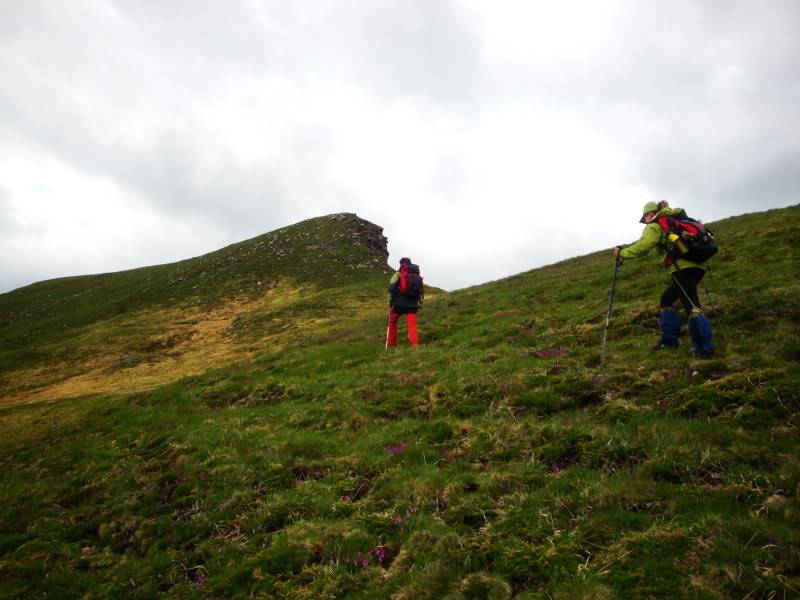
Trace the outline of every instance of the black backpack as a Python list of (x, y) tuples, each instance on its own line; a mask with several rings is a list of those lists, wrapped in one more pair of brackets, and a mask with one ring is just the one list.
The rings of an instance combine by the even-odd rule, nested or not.
[(423, 279), (420, 274), (419, 266), (414, 264), (409, 264), (401, 267), (400, 271), (399, 288), (399, 294), (406, 298), (413, 300), (420, 301), (424, 298), (424, 292)]
[(666, 238), (661, 248), (667, 252), (663, 263), (668, 266), (679, 259), (685, 259), (699, 264), (708, 260), (718, 252), (718, 248), (713, 233), (704, 226), (702, 222), (689, 217), (684, 210), (677, 214), (670, 216), (663, 216), (656, 219), (657, 223), (665, 233)]

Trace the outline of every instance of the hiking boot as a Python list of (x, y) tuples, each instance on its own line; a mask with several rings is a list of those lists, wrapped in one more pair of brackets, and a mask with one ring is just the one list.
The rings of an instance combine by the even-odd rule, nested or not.
[(690, 349), (689, 353), (691, 357), (700, 358), (712, 358), (714, 355), (714, 350), (708, 351), (704, 351), (700, 349), (693, 343)]
[(714, 354), (714, 347), (712, 339), (712, 329), (709, 321), (703, 314), (697, 314), (690, 317), (688, 324), (692, 342), (691, 354), (696, 357), (703, 358), (711, 358)]

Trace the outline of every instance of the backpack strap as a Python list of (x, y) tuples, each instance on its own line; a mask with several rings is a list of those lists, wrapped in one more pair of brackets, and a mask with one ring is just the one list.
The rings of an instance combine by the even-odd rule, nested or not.
[(663, 264), (665, 268), (676, 262), (678, 257), (676, 249), (669, 241), (668, 237), (670, 232), (678, 229), (675, 224), (677, 218), (670, 216), (657, 217), (656, 221), (661, 229), (661, 237), (658, 246), (664, 255)]

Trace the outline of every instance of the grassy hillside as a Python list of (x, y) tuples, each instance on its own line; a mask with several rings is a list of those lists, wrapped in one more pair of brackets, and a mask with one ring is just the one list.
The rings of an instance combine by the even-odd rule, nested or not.
[(376, 315), (345, 327), (309, 330), (303, 341), (138, 394), (96, 396), (4, 409), (0, 420), (0, 598), (61, 597), (108, 598), (572, 598), (790, 598), (800, 591), (800, 303), (800, 206), (728, 219), (712, 225), (722, 248), (707, 280), (716, 308), (705, 302), (717, 335), (718, 356), (711, 360), (690, 359), (685, 340), (678, 351), (650, 352), (657, 333), (657, 301), (667, 278), (655, 257), (623, 264), (605, 360), (599, 358), (613, 259), (605, 251), (435, 298), (419, 313), (423, 346), (383, 352), (384, 317)]
[(381, 296), (388, 273), (386, 241), (380, 228), (349, 213), (311, 219), (199, 257), (175, 263), (108, 274), (57, 279), (36, 284), (0, 295), (0, 405), (92, 393), (143, 389), (243, 357), (263, 347), (299, 342), (308, 323), (329, 320), (339, 307), (363, 308), (365, 301)]

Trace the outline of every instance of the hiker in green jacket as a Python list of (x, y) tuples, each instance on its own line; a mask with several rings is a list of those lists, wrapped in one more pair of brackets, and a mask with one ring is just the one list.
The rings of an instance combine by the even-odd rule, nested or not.
[(653, 349), (660, 349), (679, 346), (680, 315), (672, 306), (677, 300), (681, 301), (687, 314), (689, 330), (692, 342), (692, 354), (701, 357), (711, 357), (714, 352), (711, 325), (702, 310), (697, 288), (705, 273), (703, 265), (681, 258), (674, 260), (669, 257), (672, 244), (669, 240), (664, 217), (675, 217), (685, 212), (678, 208), (670, 208), (666, 200), (659, 203), (649, 202), (644, 205), (640, 222), (646, 225), (640, 239), (627, 247), (614, 247), (613, 255), (622, 259), (633, 259), (642, 257), (655, 248), (666, 256), (664, 263), (670, 272), (671, 282), (662, 295), (660, 301), (660, 318), (661, 338)]

